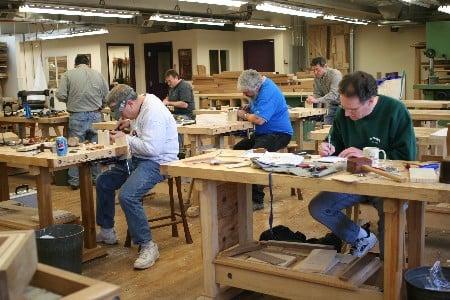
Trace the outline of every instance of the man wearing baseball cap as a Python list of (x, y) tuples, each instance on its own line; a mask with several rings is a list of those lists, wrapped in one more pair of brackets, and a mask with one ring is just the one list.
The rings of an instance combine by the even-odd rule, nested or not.
[(131, 153), (131, 161), (124, 160), (111, 169), (101, 174), (97, 179), (96, 185), (97, 203), (96, 221), (101, 228), (96, 241), (108, 244), (117, 244), (117, 237), (114, 228), (115, 202), (115, 192), (120, 189), (119, 194), (119, 202), (125, 214), (130, 234), (134, 243), (140, 246), (139, 254), (134, 264), (135, 269), (145, 269), (151, 267), (159, 257), (158, 247), (153, 241), (146, 214), (141, 203), (142, 197), (158, 183), (164, 179), (160, 172), (160, 164), (176, 160), (179, 149), (176, 123), (172, 115), (159, 98), (151, 94), (138, 95), (129, 85), (119, 84), (108, 95), (106, 101), (118, 121), (118, 130), (129, 128), (130, 134), (126, 135), (123, 131), (111, 131), (110, 138), (112, 142), (121, 137), (125, 136)]

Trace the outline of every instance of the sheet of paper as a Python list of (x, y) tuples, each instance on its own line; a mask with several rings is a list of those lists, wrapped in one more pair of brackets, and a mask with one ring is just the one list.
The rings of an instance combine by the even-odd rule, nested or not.
[(316, 161), (324, 163), (331, 163), (344, 162), (348, 159), (336, 156), (329, 156), (327, 157), (321, 157), (317, 159), (314, 159), (314, 161)]

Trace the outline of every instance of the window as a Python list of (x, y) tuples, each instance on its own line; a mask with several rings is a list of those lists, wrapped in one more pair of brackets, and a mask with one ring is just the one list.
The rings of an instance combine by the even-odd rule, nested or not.
[(218, 74), (224, 71), (228, 71), (229, 69), (229, 51), (227, 50), (209, 50), (210, 73), (210, 75), (217, 74)]

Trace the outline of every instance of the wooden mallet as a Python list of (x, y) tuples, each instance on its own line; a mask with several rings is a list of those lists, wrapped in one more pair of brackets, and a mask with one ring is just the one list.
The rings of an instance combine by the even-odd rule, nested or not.
[(406, 178), (401, 177), (373, 167), (372, 166), (372, 160), (368, 158), (364, 157), (351, 157), (347, 159), (347, 171), (353, 174), (372, 172), (384, 177), (388, 178), (397, 182), (405, 182)]

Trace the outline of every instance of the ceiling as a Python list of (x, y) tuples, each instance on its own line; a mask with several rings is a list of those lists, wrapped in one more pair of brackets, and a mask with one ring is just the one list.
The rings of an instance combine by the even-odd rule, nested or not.
[[(70, 21), (73, 26), (80, 24), (113, 25), (145, 27), (146, 32), (150, 32), (198, 28), (198, 25), (178, 24), (170, 24), (158, 22), (148, 22), (147, 20), (153, 13), (158, 12), (227, 19), (234, 22), (241, 20), (247, 20), (290, 25), (292, 17), (276, 14), (257, 11), (253, 8), (260, 1), (250, 0), (248, 5), (244, 5), (239, 8), (231, 8), (223, 6), (190, 3), (174, 0), (158, 0), (154, 1), (142, 0), (104, 0), (105, 8), (136, 10), (141, 12), (141, 16), (131, 19), (108, 18), (55, 15), (42, 15), (18, 13), (18, 7), (25, 1), (11, 0), (3, 0), (0, 4), (0, 33), (4, 34), (11, 33), (30, 33), (30, 25), (39, 23), (38, 27), (45, 29), (45, 26), (54, 26), (59, 21)], [(319, 9), (330, 14), (366, 19), (376, 23), (387, 20), (393, 25), (403, 20), (410, 20), (414, 23), (423, 23), (427, 21), (444, 20), (450, 20), (450, 15), (438, 12), (437, 5), (450, 2), (437, 0), (411, 0), (420, 1), (424, 4), (430, 4), (429, 7), (410, 4), (397, 0), (279, 0), (273, 0), (277, 2)], [(54, 0), (50, 1), (29, 1), (27, 2), (50, 3), (90, 7), (98, 7), (102, 1), (96, 0)], [(234, 25), (224, 26), (224, 30), (234, 30)], [(325, 22), (321, 18), (319, 22)], [(313, 19), (306, 19), (307, 22)]]

